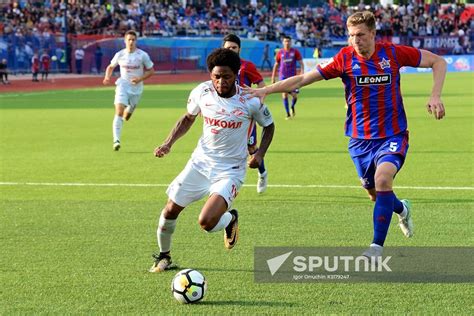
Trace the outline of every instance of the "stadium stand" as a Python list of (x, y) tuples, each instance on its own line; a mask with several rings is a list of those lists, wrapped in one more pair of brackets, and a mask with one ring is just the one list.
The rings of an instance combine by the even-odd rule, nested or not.
[[(377, 2), (365, 5), (362, 0), (358, 5), (350, 7), (332, 2), (316, 1), (317, 6), (290, 7), (281, 3), (269, 6), (260, 1), (254, 5), (247, 4), (214, 5), (213, 1), (190, 1), (183, 7), (179, 1), (165, 3), (150, 1), (131, 2), (113, 1), (114, 5), (100, 1), (69, 1), (67, 11), (64, 2), (52, 0), (41, 1), (33, 0), (22, 0), (6, 3), (0, 9), (0, 58), (6, 58), (12, 72), (29, 72), (32, 57), (34, 53), (46, 49), (58, 58), (57, 65), (53, 65), (53, 71), (73, 72), (73, 63), (69, 57), (78, 45), (89, 45), (95, 41), (119, 37), (127, 30), (132, 29), (149, 38), (166, 38), (185, 37), (214, 38), (233, 32), (243, 38), (278, 43), (282, 35), (290, 35), (298, 46), (320, 48), (324, 52), (333, 52), (324, 48), (346, 44), (347, 39), (345, 25), (347, 17), (355, 11), (369, 9), (377, 16), (377, 31), (380, 37), (397, 38), (400, 44), (420, 45), (441, 54), (454, 52), (472, 54), (471, 44), (474, 38), (474, 7), (463, 3), (440, 4), (436, 1), (410, 1), (406, 4), (383, 7)], [(178, 53), (178, 59), (192, 67), (194, 61), (202, 53)], [(95, 47), (91, 47), (85, 54), (93, 54)], [(110, 58), (105, 49), (104, 61)], [(67, 46), (64, 35), (67, 28)], [(94, 71), (90, 66), (86, 71)], [(171, 55), (170, 51), (161, 54)], [(432, 40), (423, 41), (424, 37)]]

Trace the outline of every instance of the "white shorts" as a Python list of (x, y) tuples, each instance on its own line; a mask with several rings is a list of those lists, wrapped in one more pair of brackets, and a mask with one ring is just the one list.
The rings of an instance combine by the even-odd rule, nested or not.
[(117, 88), (116, 91), (115, 95), (114, 104), (122, 104), (126, 106), (127, 106), (127, 112), (129, 113), (133, 113), (140, 100), (141, 96), (141, 94), (131, 94), (126, 92), (125, 89), (121, 89)]
[(231, 209), (232, 203), (237, 195), (239, 190), (243, 183), (238, 177), (229, 177), (213, 180), (208, 178), (192, 167), (192, 163), (189, 161), (184, 169), (172, 182), (169, 186), (166, 192), (169, 198), (174, 202), (180, 206), (185, 207), (193, 202), (201, 199), (207, 195), (217, 194), (223, 197), (227, 204), (227, 210)]

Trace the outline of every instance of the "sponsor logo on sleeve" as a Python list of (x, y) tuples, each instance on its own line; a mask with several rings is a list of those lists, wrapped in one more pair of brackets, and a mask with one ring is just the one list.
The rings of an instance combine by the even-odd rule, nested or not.
[(334, 60), (335, 59), (331, 58), (327, 61), (319, 64), (319, 66), (322, 70), (323, 69), (333, 62)]

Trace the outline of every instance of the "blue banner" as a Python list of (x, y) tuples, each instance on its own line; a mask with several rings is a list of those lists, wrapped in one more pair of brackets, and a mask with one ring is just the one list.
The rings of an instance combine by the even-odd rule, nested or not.
[[(447, 63), (447, 72), (463, 72), (474, 71), (474, 55), (447, 55), (443, 56)], [(309, 72), (315, 68), (317, 64), (325, 63), (331, 60), (331, 58), (320, 58), (317, 60), (313, 58), (304, 58), (303, 60), (305, 65), (305, 72)], [(400, 68), (400, 73), (428, 73), (433, 70), (430, 68), (421, 68), (405, 67)]]
[[(474, 71), (474, 55), (446, 55), (442, 57), (447, 61), (447, 72), (461, 72)], [(431, 68), (420, 68), (406, 67), (402, 67), (400, 70), (401, 73), (421, 73), (432, 72)]]

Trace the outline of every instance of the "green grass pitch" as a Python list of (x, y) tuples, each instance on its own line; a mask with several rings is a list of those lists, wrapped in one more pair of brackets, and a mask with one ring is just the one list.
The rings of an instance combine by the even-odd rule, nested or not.
[[(239, 244), (230, 252), (224, 249), (221, 233), (209, 234), (200, 230), (197, 220), (203, 201), (190, 205), (179, 219), (173, 242), (173, 257), (182, 268), (196, 268), (205, 275), (210, 285), (203, 303), (192, 305), (179, 305), (170, 294), (170, 282), (175, 272), (150, 275), (151, 253), (156, 251), (156, 227), (158, 215), (166, 200), (165, 187), (185, 165), (200, 135), (202, 120), (198, 120), (189, 133), (175, 144), (170, 155), (163, 159), (153, 158), (153, 150), (166, 137), (176, 121), (185, 111), (187, 97), (194, 84), (147, 86), (141, 102), (131, 121), (124, 125), (121, 152), (112, 151), (111, 129), (113, 114), (113, 88), (0, 95), (0, 314), (225, 314), (368, 314), (474, 314), (473, 284), (347, 284), (328, 283), (284, 284), (258, 284), (253, 282), (253, 247), (259, 246), (367, 246), (372, 237), (372, 204), (359, 186), (359, 181), (347, 151), (347, 138), (342, 135), (345, 112), (342, 83), (334, 80), (315, 84), (301, 90), (295, 120), (285, 121), (280, 95), (269, 96), (267, 102), (275, 118), (276, 134), (266, 158), (270, 185), (293, 185), (289, 187), (274, 186), (261, 196), (256, 193), (256, 170), (250, 170), (235, 205), (241, 213)], [(395, 182), (397, 196), (411, 200), (414, 206), (415, 236), (409, 240), (400, 233), (394, 218), (386, 241), (386, 246), (473, 246), (474, 112), (474, 75), (470, 73), (447, 75), (443, 97), (447, 113), (445, 120), (435, 121), (424, 109), (431, 90), (431, 74), (403, 75), (402, 88), (409, 122), (410, 147), (406, 163)], [(80, 183), (89, 185), (44, 185), (48, 184)]]

